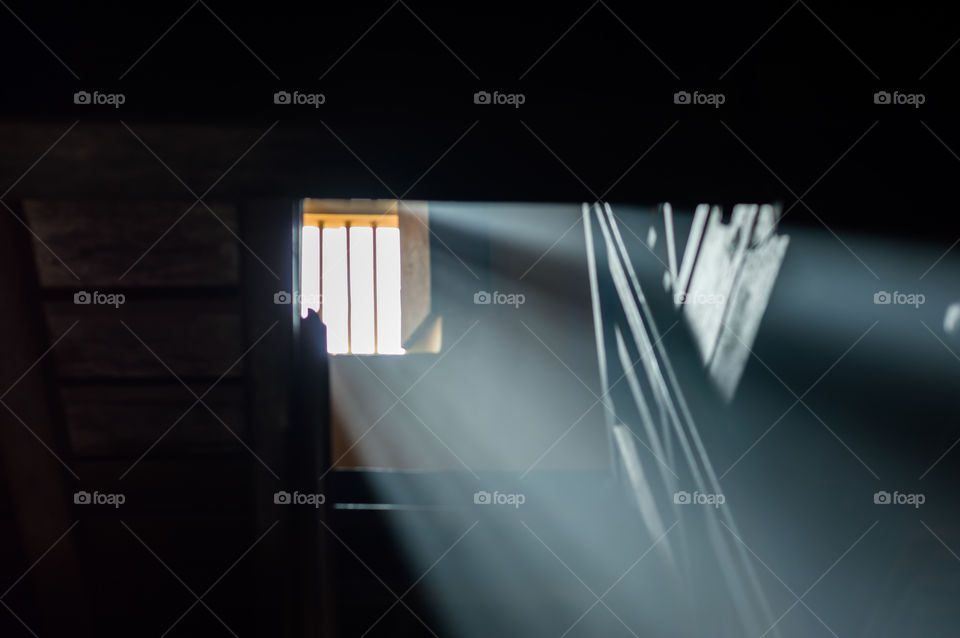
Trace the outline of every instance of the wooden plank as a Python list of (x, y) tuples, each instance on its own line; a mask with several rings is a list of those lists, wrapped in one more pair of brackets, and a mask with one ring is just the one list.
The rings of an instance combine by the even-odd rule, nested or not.
[(237, 282), (238, 246), (235, 237), (237, 221), (234, 207), (221, 204), (211, 204), (212, 213), (201, 204), (193, 206), (190, 201), (141, 202), (135, 201), (81, 202), (29, 200), (23, 204), (27, 219), (35, 234), (34, 251), (41, 286), (77, 286), (77, 279), (60, 263), (61, 259), (75, 272), (84, 286), (137, 285), (229, 285)]
[(432, 311), (430, 259), (430, 237), (428, 208), (426, 202), (403, 202), (399, 209), (399, 221), (401, 248), (401, 287), (402, 295), (401, 318), (401, 341), (409, 348), (408, 341)]
[(171, 454), (158, 445), (137, 462), (133, 459), (112, 460), (106, 459), (78, 460), (74, 462), (75, 470), (82, 478), (81, 488), (89, 492), (122, 493), (127, 498), (119, 509), (106, 506), (76, 506), (74, 510), (77, 517), (83, 519), (141, 514), (167, 515), (174, 519), (183, 516), (198, 514), (218, 514), (236, 516), (249, 511), (252, 480), (250, 469), (255, 462), (245, 449), (227, 456)]
[(0, 215), (0, 272), (4, 301), (0, 309), (0, 390), (9, 409), (0, 407), (0, 449), (6, 481), (9, 486), (25, 562), (31, 564), (41, 558), (27, 576), (34, 588), (43, 623), (37, 630), (47, 635), (90, 635), (90, 621), (82, 575), (72, 527), (75, 521), (68, 507), (68, 496), (74, 486), (68, 483), (72, 471), (62, 459), (65, 455), (62, 417), (53, 387), (50, 361), (42, 356), (52, 344), (44, 328), (29, 239), (24, 227), (12, 214)]
[[(301, 589), (295, 580), (300, 572), (317, 573), (318, 566), (312, 546), (320, 537), (316, 529), (306, 546), (294, 535), (290, 523), (295, 514), (292, 508), (278, 508), (273, 502), (273, 494), (280, 489), (311, 489), (302, 485), (302, 474), (293, 476), (288, 461), (295, 451), (301, 456), (310, 451), (309, 440), (295, 435), (296, 424), (291, 420), (291, 390), (296, 381), (293, 364), (295, 328), (299, 323), (297, 304), (273, 305), (262, 301), (280, 289), (294, 292), (299, 278), (294, 278), (294, 255), (299, 242), (296, 223), (301, 211), (297, 199), (251, 200), (240, 207), (241, 236), (253, 252), (242, 255), (241, 266), (244, 285), (245, 342), (252, 344), (277, 322), (261, 343), (248, 354), (244, 380), (248, 402), (250, 440), (255, 452), (279, 475), (280, 480), (258, 469), (254, 476), (254, 528), (264, 529), (277, 520), (282, 522), (258, 547), (252, 556), (259, 577), (254, 588), (255, 635), (326, 635), (320, 625), (325, 614), (314, 590)], [(278, 617), (288, 619), (278, 630)], [(319, 472), (308, 473), (314, 483)], [(269, 270), (258, 261), (263, 259)]]
[[(140, 301), (128, 298), (124, 304), (116, 308), (108, 305), (76, 305), (67, 300), (45, 304), (52, 334), (61, 334), (75, 322), (76, 326), (58, 346), (55, 356), (59, 376), (67, 378), (106, 378), (173, 379), (172, 375), (150, 351), (151, 350), (179, 376), (215, 379), (225, 373), (232, 378), (242, 374), (244, 362), (240, 362), (231, 370), (242, 354), (242, 319), (235, 303), (229, 300)], [(121, 322), (126, 322), (133, 334)], [(138, 336), (150, 350), (138, 341)]]
[[(236, 438), (202, 404), (191, 408), (196, 399), (179, 383), (167, 384), (149, 383), (133, 385), (73, 385), (61, 388), (69, 437), (73, 454), (82, 457), (102, 456), (136, 458), (175, 423), (177, 424), (162, 441), (162, 449), (167, 452), (212, 453), (236, 450), (241, 447)], [(246, 434), (243, 389), (238, 385), (221, 382), (203, 400), (233, 432), (242, 437)], [(208, 387), (196, 383), (191, 389), (201, 397)]]
[[(257, 531), (250, 528), (247, 516), (227, 515), (213, 513), (174, 518), (149, 514), (132, 514), (128, 512), (114, 517), (85, 518), (80, 525), (88, 554), (96, 557), (102, 585), (91, 592), (93, 610), (104, 635), (161, 636), (195, 600), (189, 592), (150, 552), (155, 553), (187, 586), (199, 595), (213, 585), (243, 554), (264, 530)], [(254, 591), (249, 585), (256, 578), (251, 557), (247, 556), (238, 562), (226, 578), (216, 584), (205, 601), (238, 636), (249, 635), (243, 630), (249, 625)], [(228, 631), (202, 606), (198, 605), (168, 635), (229, 635)], [(204, 627), (204, 631), (190, 631), (199, 623)]]
[[(312, 313), (300, 323), (294, 341), (297, 351), (294, 368), (293, 414), (289, 436), (296, 444), (289, 458), (288, 473), (295, 485), (303, 485), (305, 490), (326, 493), (325, 480), (330, 464), (330, 386), (325, 326), (316, 314)], [(329, 519), (328, 508), (313, 509), (301, 507), (295, 509), (290, 518), (296, 555), (300, 557), (293, 571), (293, 588), (299, 594), (294, 612), (297, 618), (296, 635), (334, 636), (334, 606), (328, 593), (334, 590), (330, 568), (329, 539), (322, 526)]]

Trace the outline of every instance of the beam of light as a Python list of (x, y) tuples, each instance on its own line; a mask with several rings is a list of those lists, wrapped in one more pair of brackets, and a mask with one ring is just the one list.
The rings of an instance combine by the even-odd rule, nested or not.
[(327, 325), (327, 349), (332, 355), (349, 352), (347, 257), (347, 230), (343, 227), (338, 228), (324, 228), (322, 234), (322, 293), (324, 300), (322, 307), (322, 321)]
[[(602, 210), (598, 202), (595, 206), (600, 227), (607, 245), (610, 269), (614, 285), (626, 313), (626, 319), (636, 344), (654, 343), (657, 347), (657, 358), (662, 361), (667, 377), (658, 368), (651, 376), (652, 389), (659, 393), (682, 444), (687, 463), (698, 485), (703, 485), (706, 477), (715, 493), (721, 493), (720, 485), (705, 447), (657, 331), (654, 319), (640, 285), (611, 207), (605, 202)], [(706, 519), (709, 537), (724, 575), (728, 580), (735, 603), (745, 623), (750, 626), (759, 626), (751, 600), (756, 600), (763, 617), (769, 620), (773, 617), (765, 594), (759, 584), (752, 562), (740, 545), (734, 547), (754, 595), (752, 599), (740, 582), (738, 569), (727, 540), (720, 531), (716, 515), (708, 515)], [(725, 520), (729, 529), (736, 533), (735, 523), (730, 512), (726, 509), (718, 515)], [(692, 454), (684, 429), (689, 433), (697, 454)], [(627, 282), (628, 276), (636, 297), (631, 295)], [(684, 419), (679, 418), (677, 406)], [(641, 320), (640, 309), (644, 312)]]
[(300, 298), (301, 317), (305, 319), (311, 309), (319, 313), (320, 307), (321, 282), (320, 277), (320, 255), (321, 229), (316, 226), (303, 226), (301, 233), (301, 265)]
[(398, 228), (376, 228), (376, 280), (377, 302), (377, 351), (381, 354), (402, 354), (404, 350), (401, 344), (401, 281), (400, 240)]
[[(444, 572), (475, 574), (481, 602), (486, 592), (496, 592), (499, 614), (531, 636), (542, 634), (543, 618), (529, 615), (529, 591), (541, 590), (560, 600), (573, 593), (536, 575), (503, 581), (517, 565), (555, 566), (558, 556), (591, 583), (588, 573), (622, 574), (625, 554), (632, 560), (650, 553), (635, 573), (645, 575), (634, 584), (637, 606), (626, 620), (642, 635), (681, 625), (690, 614), (678, 603), (705, 591), (722, 591), (732, 602), (726, 622), (759, 626), (736, 554), (717, 519), (721, 513), (705, 512), (707, 529), (674, 527), (681, 511), (668, 505), (675, 490), (655, 482), (662, 467), (637, 441), (629, 471), (648, 486), (638, 499), (636, 514), (621, 514), (621, 500), (593, 510), (591, 497), (573, 490), (577, 472), (553, 474), (548, 469), (574, 470), (602, 459), (603, 405), (583, 413), (594, 397), (578, 395), (579, 379), (597, 375), (596, 351), (582, 335), (591, 328), (589, 307), (580, 306), (573, 322), (559, 319), (569, 314), (570, 287), (552, 287), (563, 265), (580, 277), (584, 268), (583, 239), (578, 237), (575, 207), (566, 219), (538, 225), (518, 215), (486, 227), (507, 259), (475, 267), (468, 254), (460, 256), (480, 273), (489, 268), (490, 279), (477, 282), (455, 257), (437, 259), (436, 275), (455, 276), (466, 283), (437, 301), (450, 325), (459, 325), (445, 354), (453, 364), (442, 374), (430, 374), (404, 399), (407, 409), (389, 410), (394, 396), (370, 386), (371, 370), (390, 388), (406, 388), (432, 364), (415, 357), (339, 358), (331, 362), (331, 392), (348, 440), (358, 444), (351, 452), (366, 467), (455, 470), (430, 482), (401, 481), (387, 473), (371, 487), (383, 504), (447, 505), (452, 511), (443, 514), (444, 526), (435, 518), (392, 516), (390, 520), (415, 574), (424, 573), (453, 542), (480, 518), (484, 519), (442, 562)], [(693, 485), (711, 485), (696, 438), (682, 417), (674, 381), (651, 367), (662, 365), (644, 321), (644, 308), (631, 306), (642, 337), (624, 333), (631, 351), (647, 355), (636, 364), (618, 352), (621, 369), (637, 367), (638, 378), (624, 381), (622, 390), (653, 375), (658, 382), (655, 392), (646, 395), (669, 436), (644, 437), (643, 422), (634, 422), (635, 434), (662, 459), (671, 440), (683, 443), (682, 463), (698, 475)], [(440, 571), (433, 573), (431, 593), (439, 608), (438, 614), (464, 636), (489, 635), (491, 619), (477, 609), (465, 611), (456, 599), (464, 587), (440, 579)], [(472, 301), (478, 288), (527, 293), (530, 304), (518, 308), (476, 306)], [(478, 490), (524, 493), (527, 504), (518, 509), (476, 506), (472, 496)], [(631, 296), (631, 274), (623, 270), (619, 242), (612, 235), (600, 240), (599, 246), (618, 267), (618, 292)], [(527, 469), (533, 464), (544, 473), (521, 480), (485, 471)], [(460, 229), (483, 228), (479, 212), (461, 220)], [(571, 441), (584, 431), (594, 432), (573, 456)], [(572, 423), (576, 428), (554, 449), (552, 443)], [(483, 322), (460, 343), (457, 339), (482, 316)], [(580, 283), (577, 299), (588, 298), (583, 279), (564, 279)], [(680, 582), (681, 566), (689, 566), (687, 587)], [(633, 445), (634, 435), (621, 427), (621, 438)], [(517, 378), (529, 379), (523, 388), (509, 385)], [(611, 234), (611, 221), (604, 216), (603, 227)], [(514, 237), (518, 225), (530, 234)], [(556, 240), (568, 228), (566, 245)], [(555, 628), (559, 636), (573, 619)], [(594, 621), (588, 615), (580, 630)]]
[[(366, 467), (373, 504), (343, 506), (381, 509), (413, 576), (429, 573), (418, 586), (433, 615), (424, 617), (436, 631), (471, 638), (500, 633), (560, 636), (581, 612), (589, 612), (566, 635), (602, 635), (628, 632), (583, 592), (579, 578), (600, 594), (637, 559), (646, 555), (605, 598), (634, 634), (697, 638), (715, 633), (758, 636), (774, 623), (754, 587), (765, 560), (787, 583), (809, 581), (811, 562), (823, 570), (844, 546), (824, 558), (816, 548), (834, 541), (831, 525), (798, 544), (811, 510), (788, 501), (796, 488), (817, 484), (819, 467), (794, 458), (809, 448), (764, 442), (752, 453), (752, 445), (785, 409), (759, 357), (777, 374), (809, 355), (822, 364), (796, 370), (814, 380), (878, 318), (897, 329), (854, 364), (857, 372), (894, 360), (944, 387), (937, 396), (949, 397), (957, 378), (956, 359), (929, 333), (942, 323), (946, 302), (954, 302), (960, 251), (955, 249), (918, 287), (917, 278), (943, 251), (845, 234), (843, 245), (822, 228), (791, 228), (794, 260), (786, 263), (763, 325), (767, 335), (751, 365), (758, 374), (740, 388), (736, 403), (721, 410), (671, 297), (660, 285), (671, 258), (664, 252), (653, 255), (639, 243), (656, 216), (648, 209), (587, 210), (600, 259), (597, 297), (619, 313), (627, 305), (634, 320), (611, 324), (607, 348), (594, 352), (581, 232), (572, 206), (431, 203), (431, 227), (454, 249), (433, 254), (434, 307), (442, 310), (449, 339), (438, 357), (334, 357), (331, 361), (331, 392), (340, 422), (341, 450), (356, 442), (339, 467)], [(623, 438), (635, 451), (625, 470), (647, 483), (639, 507), (629, 507), (611, 485), (589, 483), (584, 472), (603, 461), (603, 404), (576, 421), (595, 397), (577, 394), (582, 382), (593, 386), (599, 357), (609, 357), (612, 393)], [(676, 505), (675, 487), (728, 492), (729, 503), (718, 509)], [(878, 289), (926, 293), (929, 302), (917, 308), (872, 303)], [(519, 308), (472, 303), (477, 290), (526, 293), (529, 303)], [(474, 504), (475, 491), (523, 492), (527, 502), (520, 508)], [(863, 418), (842, 402), (826, 402), (816, 409), (828, 424)], [(799, 432), (788, 442), (806, 442), (810, 414), (790, 413), (774, 433)], [(862, 624), (863, 610), (856, 606), (822, 615), (835, 628)], [(678, 243), (711, 207), (672, 215)], [(838, 592), (855, 586), (861, 572), (846, 563), (829, 574)], [(762, 475), (751, 481), (745, 461), (726, 482), (713, 471), (713, 462), (730, 471), (746, 451)], [(824, 498), (810, 506), (846, 522), (847, 499)], [(846, 243), (870, 265), (883, 264), (885, 280), (879, 283), (849, 255)], [(824, 388), (858, 394), (836, 371), (823, 378)], [(955, 311), (942, 338), (960, 338), (960, 311)], [(690, 282), (692, 260), (677, 263), (679, 282)], [(843, 560), (869, 566), (871, 556), (860, 549)], [(475, 237), (490, 241), (476, 257), (469, 251)], [(404, 396), (406, 408), (370, 374)], [(660, 541), (644, 524), (659, 519), (652, 529), (670, 532)], [(526, 479), (517, 478), (546, 452)], [(874, 489), (864, 477), (866, 502)], [(548, 449), (569, 426), (569, 436)], [(421, 472), (379, 472), (390, 467)], [(943, 368), (926, 363), (938, 355)], [(474, 478), (460, 459), (481, 477)]]
[(371, 354), (376, 351), (375, 332), (375, 317), (373, 229), (369, 227), (354, 227), (349, 230), (350, 298), (350, 351), (354, 354)]

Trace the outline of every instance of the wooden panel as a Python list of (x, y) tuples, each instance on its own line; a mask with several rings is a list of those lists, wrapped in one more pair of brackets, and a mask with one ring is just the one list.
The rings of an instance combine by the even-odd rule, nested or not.
[[(71, 202), (25, 201), (24, 208), (30, 226), (39, 238), (34, 238), (34, 250), (41, 286), (146, 285), (229, 285), (237, 282), (238, 246), (236, 239), (236, 211), (229, 205), (210, 205), (216, 217), (201, 204), (197, 204), (177, 223), (178, 218), (191, 206), (191, 201), (75, 203)], [(80, 277), (81, 285), (60, 262), (58, 256)]]
[[(234, 302), (222, 300), (136, 301), (128, 297), (126, 303), (117, 308), (105, 305), (75, 305), (67, 300), (46, 303), (49, 326), (54, 338), (62, 334), (76, 321), (76, 325), (54, 351), (59, 376), (69, 378), (138, 378), (173, 379), (172, 375), (121, 322), (125, 322), (177, 375), (184, 377), (217, 378), (239, 359), (244, 350), (242, 343), (242, 320)], [(228, 374), (232, 377), (241, 375), (244, 365), (241, 360)], [(272, 298), (264, 302), (272, 305)]]
[(30, 241), (22, 225), (9, 214), (0, 217), (0, 288), (3, 292), (4, 303), (0, 321), (0, 387), (8, 389), (4, 401), (9, 410), (0, 407), (0, 454), (19, 533), (19, 542), (27, 564), (42, 558), (30, 572), (25, 586), (32, 585), (43, 622), (37, 628), (44, 635), (90, 635), (89, 619), (81, 565), (73, 536), (67, 533), (52, 551), (51, 547), (74, 523), (67, 503), (68, 471), (56, 457), (63, 455), (63, 422), (52, 386), (49, 361), (42, 358), (50, 344), (44, 331), (36, 279), (31, 266)]
[[(396, 215), (398, 211), (398, 201), (394, 199), (323, 199), (305, 198), (301, 204), (305, 224), (314, 223), (312, 216), (355, 214), (360, 215), (367, 214)], [(425, 202), (405, 202), (405, 205), (421, 205)]]
[[(258, 466), (252, 487), (254, 528), (263, 530), (279, 518), (285, 520), (247, 557), (255, 567), (258, 577), (252, 587), (254, 620), (250, 635), (277, 635), (276, 622), (278, 617), (290, 618), (290, 627), (307, 625), (300, 613), (303, 609), (321, 615), (322, 597), (294, 587), (294, 574), (302, 571), (318, 573), (305, 547), (296, 543), (288, 524), (294, 513), (288, 508), (279, 510), (273, 503), (273, 495), (281, 485), (301, 485), (302, 472), (287, 454), (292, 449), (290, 443), (295, 440), (301, 453), (308, 450), (302, 440), (294, 438), (291, 431), (290, 396), (293, 384), (294, 325), (299, 323), (295, 305), (267, 306), (261, 300), (272, 295), (279, 283), (249, 252), (244, 251), (241, 257), (245, 327), (248, 342), (259, 338), (274, 322), (278, 322), (259, 346), (250, 353), (244, 385), (249, 403), (248, 413), (251, 448), (284, 480), (280, 481)], [(300, 201), (291, 200), (251, 200), (239, 205), (241, 231), (244, 242), (267, 263), (282, 281), (294, 281), (294, 246), (298, 244), (295, 221), (301, 214)], [(322, 542), (322, 536), (315, 531), (310, 543)], [(325, 636), (319, 631), (309, 633), (303, 631), (294, 635)]]
[[(68, 386), (61, 389), (72, 451), (78, 456), (139, 456), (176, 422), (159, 447), (166, 451), (187, 451), (194, 453), (230, 450), (241, 447), (235, 437), (203, 405), (197, 405), (180, 418), (196, 400), (185, 388), (175, 382), (171, 384)], [(235, 434), (242, 437), (245, 433), (243, 393), (239, 386), (221, 382), (203, 400)], [(194, 384), (193, 391), (201, 397), (206, 390), (207, 385)]]
[(431, 311), (430, 237), (428, 211), (426, 203), (404, 202), (399, 211), (399, 221), (401, 248), (401, 287), (402, 295), (401, 318), (401, 339), (405, 345)]
[[(251, 503), (251, 488), (255, 473), (268, 473), (247, 450), (224, 456), (171, 454), (160, 444), (140, 459), (107, 460), (101, 459), (94, 460), (78, 459), (72, 464), (81, 479), (73, 489), (125, 494), (126, 500), (121, 507), (73, 505), (74, 517), (86, 520), (98, 517), (126, 517), (138, 513), (163, 514), (175, 519), (183, 515), (235, 515), (249, 511)], [(272, 493), (269, 497), (272, 506)]]
[[(190, 589), (200, 594), (217, 581), (256, 539), (263, 530), (254, 530), (245, 516), (202, 515), (176, 518), (124, 513), (112, 517), (84, 518), (79, 528), (86, 542), (85, 554), (95, 558), (102, 585), (91, 591), (92, 609), (105, 636), (160, 636), (170, 629), (179, 616), (189, 608), (193, 600), (189, 592), (176, 578), (182, 579)], [(254, 580), (253, 564), (248, 556), (239, 561), (227, 576), (212, 589), (205, 601), (218, 616), (240, 635), (249, 635), (242, 630), (248, 626), (252, 599), (250, 584)], [(198, 635), (230, 635), (205, 608), (198, 605), (171, 630), (169, 636)], [(155, 553), (178, 577), (173, 577), (151, 552)]]

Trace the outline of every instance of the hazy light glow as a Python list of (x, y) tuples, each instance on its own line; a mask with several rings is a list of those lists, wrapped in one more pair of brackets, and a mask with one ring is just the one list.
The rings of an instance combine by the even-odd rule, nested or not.
[(301, 257), (302, 261), (300, 289), (301, 297), (300, 301), (301, 317), (306, 318), (310, 309), (320, 313), (320, 295), (321, 291), (320, 274), (320, 229), (316, 226), (303, 226), (301, 236)]
[(404, 353), (401, 343), (401, 310), (400, 241), (398, 228), (383, 227), (376, 229), (377, 335), (378, 339), (377, 349), (380, 354), (400, 354)]
[[(337, 228), (324, 228), (322, 232), (322, 291), (324, 302), (322, 306), (322, 321), (327, 325), (327, 349), (329, 353), (336, 354), (349, 352), (348, 312), (347, 229), (343, 227)], [(308, 262), (304, 261), (303, 268), (310, 268)]]
[(373, 229), (369, 227), (353, 227), (349, 229), (350, 297), (350, 351), (355, 354), (371, 354), (376, 351), (375, 330), (374, 262), (373, 241)]

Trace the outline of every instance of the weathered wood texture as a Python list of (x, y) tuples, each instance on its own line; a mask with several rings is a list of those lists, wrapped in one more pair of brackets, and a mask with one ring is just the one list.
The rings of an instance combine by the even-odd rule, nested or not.
[(238, 377), (243, 373), (242, 320), (235, 302), (228, 300), (137, 300), (133, 291), (127, 294), (126, 302), (117, 308), (106, 305), (75, 305), (70, 298), (45, 304), (52, 334), (61, 335), (76, 322), (75, 326), (57, 347), (55, 356), (59, 377), (72, 378), (175, 379), (167, 367), (180, 377), (217, 378), (224, 374), (230, 377)]
[[(196, 400), (183, 386), (175, 382), (171, 384), (149, 383), (132, 385), (69, 385), (61, 388), (72, 452), (77, 457), (136, 458), (170, 428), (169, 432), (158, 446), (158, 451), (165, 453), (203, 454), (237, 450), (242, 446), (226, 427), (242, 438), (246, 432), (242, 389), (239, 385), (220, 383), (203, 400), (216, 416), (199, 404), (191, 408)], [(207, 390), (206, 386), (195, 384), (191, 388), (200, 397)]]
[(51, 342), (44, 328), (34, 271), (30, 270), (29, 240), (24, 228), (12, 215), (4, 214), (0, 216), (0, 279), (4, 301), (0, 308), (0, 387), (5, 407), (0, 407), (0, 454), (3, 460), (5, 484), (11, 496), (24, 562), (29, 565), (42, 556), (56, 543), (56, 548), (44, 557), (29, 574), (29, 580), (38, 596), (38, 610), (42, 619), (31, 619), (43, 624), (38, 630), (49, 635), (87, 635), (89, 619), (75, 537), (70, 530), (75, 520), (68, 508), (68, 493), (73, 491), (73, 479), (58, 458), (65, 456), (62, 417), (53, 387), (48, 361), (42, 359)]
[(232, 206), (215, 204), (208, 208), (191, 200), (158, 202), (116, 201), (92, 203), (29, 200), (24, 203), (24, 210), (34, 235), (34, 250), (41, 286), (70, 286), (82, 289), (91, 286), (124, 286), (231, 285), (237, 283), (238, 255), (236, 212)]

